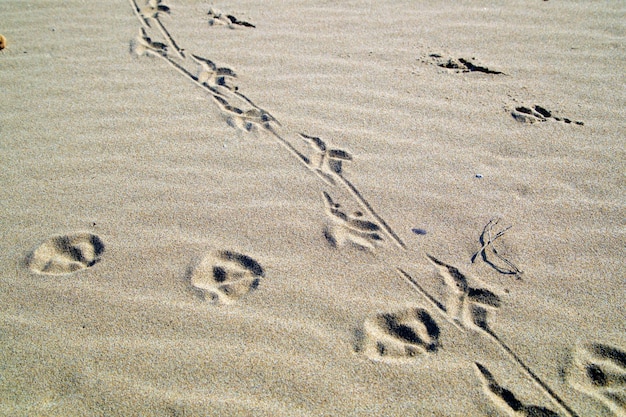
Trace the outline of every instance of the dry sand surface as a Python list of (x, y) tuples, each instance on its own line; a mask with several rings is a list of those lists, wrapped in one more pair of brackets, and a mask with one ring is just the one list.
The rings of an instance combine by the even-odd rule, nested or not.
[(1, 0), (0, 29), (7, 46), (0, 53), (0, 218), (0, 416), (626, 416), (625, 206), (626, 4), (622, 1), (511, 0), (425, 1), (168, 1)]

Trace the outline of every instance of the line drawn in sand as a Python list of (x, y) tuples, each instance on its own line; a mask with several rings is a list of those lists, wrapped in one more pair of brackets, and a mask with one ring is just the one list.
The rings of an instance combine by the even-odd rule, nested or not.
[[(493, 228), (499, 223), (500, 219), (498, 218), (493, 218), (487, 223), (482, 232), (479, 241), (482, 246), (471, 258), (471, 263), (475, 263), (479, 256), (489, 265), (493, 267), (497, 271), (503, 274), (513, 275), (518, 279), (522, 279), (523, 271), (512, 262), (499, 253), (494, 244), (496, 240), (504, 235), (513, 226), (509, 226), (492, 235)], [(507, 266), (504, 267), (500, 266), (489, 259), (487, 255), (488, 249), (497, 258)]]
[(417, 280), (401, 269), (397, 269), (401, 276), (420, 294), (427, 300), (444, 319), (453, 324), (456, 329), (461, 331), (472, 330), (486, 336), (508, 355), (513, 361), (519, 365), (538, 388), (558, 406), (560, 410), (570, 417), (577, 417), (576, 413), (544, 382), (522, 360), (490, 327), (488, 322), (489, 314), (501, 306), (500, 297), (488, 289), (470, 285), (470, 280), (457, 268), (447, 264), (430, 255), (426, 254), (427, 259), (434, 265), (443, 279), (447, 292), (447, 298), (446, 305), (440, 302), (420, 285)]
[[(391, 239), (399, 248), (406, 249), (406, 245), (385, 221), (379, 216), (357, 188), (344, 175), (342, 166), (343, 162), (351, 161), (352, 157), (349, 153), (340, 149), (327, 147), (323, 140), (300, 132), (298, 136), (308, 144), (312, 154), (309, 158), (280, 131), (281, 125), (278, 120), (239, 91), (234, 83), (237, 74), (230, 68), (218, 66), (214, 61), (192, 53), (186, 54), (176, 43), (161, 21), (161, 13), (170, 14), (170, 9), (159, 0), (150, 0), (145, 7), (138, 6), (136, 0), (129, 0), (136, 15), (142, 24), (139, 34), (131, 43), (131, 50), (139, 56), (146, 55), (162, 60), (192, 82), (209, 93), (229, 125), (238, 128), (244, 132), (263, 131), (267, 133), (309, 170), (314, 173), (328, 185), (342, 185)], [(149, 32), (154, 25), (158, 28), (158, 36), (164, 37), (165, 42), (155, 41)], [(175, 56), (170, 55), (170, 50), (175, 50)], [(212, 13), (217, 16), (217, 12)]]

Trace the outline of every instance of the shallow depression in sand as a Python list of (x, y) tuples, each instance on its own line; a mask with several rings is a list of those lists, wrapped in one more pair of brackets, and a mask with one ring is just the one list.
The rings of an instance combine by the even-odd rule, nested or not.
[(96, 235), (84, 232), (64, 235), (54, 236), (44, 242), (32, 252), (27, 261), (30, 270), (38, 274), (53, 275), (61, 275), (70, 274), (83, 269), (91, 267), (101, 260), (105, 246), (102, 240)]
[(260, 264), (249, 256), (226, 250), (222, 250), (207, 255), (202, 260), (193, 270), (190, 277), (191, 285), (203, 293), (204, 297), (215, 303), (229, 304), (239, 299), (258, 287), (261, 279), (265, 274)]

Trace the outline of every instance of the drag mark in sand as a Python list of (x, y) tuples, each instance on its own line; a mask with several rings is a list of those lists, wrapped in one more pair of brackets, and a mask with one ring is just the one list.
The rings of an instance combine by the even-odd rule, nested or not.
[[(300, 133), (282, 132), (282, 126), (278, 120), (243, 94), (235, 84), (236, 74), (232, 69), (217, 65), (213, 60), (191, 53), (185, 53), (176, 43), (174, 39), (161, 21), (161, 14), (170, 14), (170, 9), (159, 0), (150, 0), (146, 6), (139, 6), (135, 0), (129, 0), (134, 11), (142, 26), (138, 35), (131, 43), (131, 51), (140, 56), (144, 55), (159, 58), (196, 85), (208, 92), (226, 120), (227, 124), (244, 132), (265, 132), (275, 139), (277, 143), (285, 149), (310, 171), (314, 173), (327, 185), (341, 185), (374, 220), (385, 234), (400, 248), (405, 249), (406, 245), (381, 216), (377, 214), (371, 205), (343, 172), (342, 163), (352, 160), (352, 156), (344, 150), (328, 147), (320, 138)], [(233, 17), (211, 9), (209, 15), (214, 22), (230, 23), (248, 27), (252, 26)], [(297, 143), (304, 140), (312, 153), (310, 157), (298, 149)], [(153, 40), (154, 35), (161, 37), (165, 42)], [(152, 34), (153, 27), (157, 28), (157, 33)], [(291, 140), (291, 136), (297, 137)]]
[[(480, 255), (485, 262), (501, 274), (513, 275), (518, 279), (522, 279), (523, 271), (511, 261), (503, 256), (494, 245), (494, 242), (505, 234), (512, 226), (507, 227), (494, 234), (492, 234), (494, 226), (498, 224), (500, 220), (499, 218), (494, 218), (489, 221), (484, 228), (479, 239), (481, 247), (471, 258), (471, 263), (475, 263)], [(489, 258), (487, 254), (488, 251), (506, 266), (499, 265)]]
[[(308, 170), (314, 174), (328, 187), (342, 188), (361, 209), (348, 212), (326, 191), (322, 192), (323, 207), (332, 225), (326, 228), (325, 237), (333, 246), (338, 247), (348, 244), (371, 251), (388, 238), (401, 249), (406, 249), (406, 245), (345, 175), (344, 164), (353, 160), (352, 155), (343, 149), (332, 147), (318, 137), (298, 132), (286, 131), (278, 120), (243, 94), (236, 85), (237, 75), (231, 68), (219, 65), (215, 61), (186, 51), (179, 47), (161, 20), (161, 16), (169, 14), (171, 10), (159, 0), (149, 0), (145, 6), (138, 6), (136, 0), (129, 0), (141, 25), (138, 37), (131, 44), (131, 50), (139, 56), (145, 55), (159, 59), (209, 94), (228, 124), (244, 132), (262, 132), (270, 136)], [(528, 376), (542, 392), (568, 416), (576, 416), (575, 412), (523, 362), (519, 356), (495, 334), (488, 324), (488, 315), (502, 305), (500, 296), (481, 285), (477, 285), (456, 268), (427, 254), (427, 259), (436, 267), (444, 282), (448, 297), (445, 304), (430, 295), (418, 281), (400, 268), (395, 269), (424, 299), (432, 310), (418, 307), (395, 312), (383, 312), (365, 321), (362, 329), (358, 331), (357, 351), (362, 352), (370, 359), (383, 360), (406, 359), (436, 352), (441, 348), (440, 337), (441, 329), (433, 317), (431, 310), (462, 332), (474, 331), (486, 336), (503, 350)], [(191, 286), (215, 303), (232, 303), (259, 286), (264, 270), (257, 261), (245, 255), (230, 251), (219, 251), (208, 255), (197, 265), (191, 269), (188, 277)], [(501, 402), (505, 410), (518, 414), (552, 416), (557, 413), (541, 407), (524, 405), (512, 392), (501, 387), (486, 367), (476, 362), (479, 376), (491, 398)], [(474, 63), (466, 58), (442, 60), (440, 55), (433, 54), (429, 57), (440, 67), (458, 72), (478, 72), (490, 75), (500, 75), (504, 73)], [(513, 272), (522, 273), (516, 266), (500, 256), (493, 244), (507, 229), (491, 237), (491, 229), (495, 223), (490, 222), (481, 235), (482, 247), (473, 258), (482, 255), (486, 262), (488, 249)], [(241, 27), (252, 28), (252, 24), (211, 9), (208, 14), (210, 26), (223, 25), (230, 28)], [(569, 119), (556, 118), (539, 105), (531, 109), (523, 107), (515, 108), (517, 113), (540, 120), (549, 118), (570, 123)]]

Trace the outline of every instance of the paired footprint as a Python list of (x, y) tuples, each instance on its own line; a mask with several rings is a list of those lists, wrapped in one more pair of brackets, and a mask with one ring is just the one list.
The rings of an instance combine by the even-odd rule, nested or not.
[[(258, 287), (261, 279), (265, 274), (263, 269), (257, 261), (246, 255), (226, 250), (208, 254), (191, 272), (190, 277), (191, 285), (202, 293), (204, 297), (209, 299), (216, 303), (229, 304), (239, 299)], [(26, 259), (26, 264), (32, 272), (44, 275), (67, 275), (93, 266), (100, 261), (106, 246), (99, 236), (86, 232), (55, 236), (51, 237), (36, 248)]]
[[(479, 65), (473, 62), (474, 58), (470, 59), (462, 58), (444, 58), (442, 54), (433, 53), (428, 55), (429, 60), (422, 59), (423, 62), (430, 63), (442, 68), (458, 73), (469, 73), (478, 72), (493, 75), (506, 75), (503, 72), (491, 69), (485, 66)], [(517, 122), (530, 124), (538, 122), (544, 122), (550, 120), (561, 122), (567, 124), (584, 125), (584, 121), (577, 121), (569, 118), (556, 116), (551, 111), (540, 105), (532, 106), (518, 106), (509, 111), (511, 115)]]

